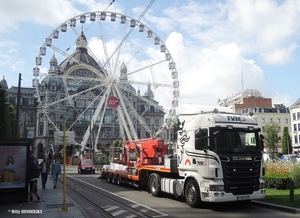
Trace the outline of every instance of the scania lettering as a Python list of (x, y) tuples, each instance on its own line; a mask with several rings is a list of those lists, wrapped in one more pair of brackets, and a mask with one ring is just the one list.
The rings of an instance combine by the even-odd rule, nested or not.
[(167, 125), (160, 131), (166, 133), (164, 138), (148, 138), (125, 142), (122, 148), (118, 153), (118, 158), (112, 158), (110, 168), (101, 172), (101, 178), (118, 185), (125, 183), (138, 187), (143, 186), (155, 197), (159, 196), (163, 193), (168, 193), (184, 200), (192, 207), (198, 207), (203, 202), (219, 202), (242, 201), (265, 198), (263, 154), (263, 137), (260, 133), (260, 129), (253, 117), (244, 116), (233, 113), (229, 108), (191, 105), (180, 105), (177, 110), (177, 120), (175, 126)]

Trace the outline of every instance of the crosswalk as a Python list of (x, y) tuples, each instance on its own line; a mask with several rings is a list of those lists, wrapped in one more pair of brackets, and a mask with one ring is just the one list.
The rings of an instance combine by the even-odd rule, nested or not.
[[(110, 213), (113, 216), (117, 218), (121, 217), (126, 218), (138, 218), (137, 214), (135, 214), (130, 210), (125, 210), (122, 207), (114, 205), (107, 205), (103, 207), (100, 208)], [(147, 217), (159, 218), (160, 217), (167, 217), (168, 215), (155, 210), (150, 208), (148, 208), (142, 205), (137, 204), (133, 204), (131, 205), (127, 205), (130, 207), (141, 214), (145, 215)]]

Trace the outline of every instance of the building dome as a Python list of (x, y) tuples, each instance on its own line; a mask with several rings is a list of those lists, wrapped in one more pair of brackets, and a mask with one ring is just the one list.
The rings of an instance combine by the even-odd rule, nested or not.
[(7, 80), (6, 82), (4, 75), (3, 78), (0, 82), (0, 83), (3, 87), (4, 88), (7, 90), (8, 89)]
[(88, 54), (87, 49), (87, 41), (86, 37), (83, 32), (83, 30), (82, 29), (80, 36), (77, 38), (76, 43), (76, 49), (74, 53), (72, 54), (60, 64), (60, 70), (64, 73), (67, 69), (68, 68), (74, 64), (78, 64), (75, 62), (78, 62), (90, 65), (94, 67), (98, 70), (102, 69), (101, 68), (101, 67), (95, 59)]
[(58, 64), (57, 60), (54, 54), (50, 60), (50, 65), (53, 65), (54, 66)]

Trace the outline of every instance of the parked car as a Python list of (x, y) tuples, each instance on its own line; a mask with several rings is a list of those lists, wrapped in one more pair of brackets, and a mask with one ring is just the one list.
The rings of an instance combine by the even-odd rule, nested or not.
[(292, 160), (293, 158), (295, 162), (293, 163), (297, 163), (298, 159), (297, 161), (297, 155), (295, 154), (285, 154), (283, 155), (276, 160), (279, 162), (293, 162)]
[(78, 162), (78, 173), (91, 173), (95, 174), (95, 166), (92, 160), (93, 159), (80, 159)]

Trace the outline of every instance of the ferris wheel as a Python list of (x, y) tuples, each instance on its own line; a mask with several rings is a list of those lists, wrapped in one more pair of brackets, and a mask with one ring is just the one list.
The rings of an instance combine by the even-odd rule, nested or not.
[[(179, 89), (178, 73), (176, 69), (176, 65), (167, 47), (156, 33), (147, 26), (138, 20), (126, 15), (114, 12), (96, 11), (75, 16), (60, 25), (47, 37), (38, 54), (35, 61), (33, 85), (35, 89), (38, 106), (39, 116), (45, 119), (54, 131), (62, 131), (60, 119), (64, 119), (68, 123), (67, 130), (71, 130), (87, 119), (89, 128), (84, 128), (82, 141), (78, 142), (84, 150), (92, 129), (97, 128), (94, 140), (97, 141), (106, 123), (117, 122), (122, 140), (135, 140), (139, 138), (136, 129), (137, 124), (143, 127), (150, 137), (154, 137), (157, 133), (156, 129), (151, 128), (145, 117), (146, 112), (163, 112), (165, 120), (175, 115), (175, 109), (178, 105)], [(109, 109), (117, 119), (109, 121), (105, 113)], [(158, 124), (162, 126), (163, 122)]]

